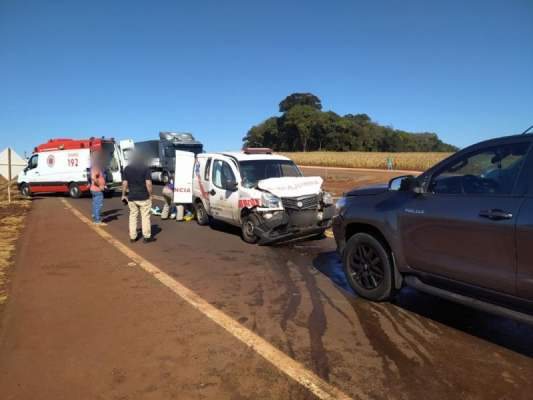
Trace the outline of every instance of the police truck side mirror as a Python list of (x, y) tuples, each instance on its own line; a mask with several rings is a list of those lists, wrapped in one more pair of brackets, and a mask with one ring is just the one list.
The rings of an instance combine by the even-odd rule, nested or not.
[(417, 179), (412, 175), (404, 175), (406, 176), (401, 176), (394, 178), (390, 181), (388, 186), (389, 190), (394, 191), (411, 191), (420, 195), (423, 191)]

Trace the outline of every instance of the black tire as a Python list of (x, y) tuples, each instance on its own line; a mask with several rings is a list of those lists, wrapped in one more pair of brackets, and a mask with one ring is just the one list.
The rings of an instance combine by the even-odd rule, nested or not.
[(256, 215), (251, 214), (242, 218), (241, 228), (242, 234), (242, 238), (246, 243), (253, 244), (257, 243), (259, 241), (259, 237), (254, 233), (254, 229), (258, 222)]
[(30, 186), (26, 183), (22, 183), (20, 187), (20, 191), (22, 195), (22, 196), (27, 197), (29, 198), (32, 195)]
[(343, 256), (343, 261), (344, 271), (348, 282), (354, 291), (360, 296), (373, 301), (385, 301), (390, 299), (394, 294), (395, 289), (393, 284), (394, 280), (393, 268), (389, 253), (385, 248), (383, 244), (374, 237), (365, 233), (359, 233), (352, 236), (346, 244)]
[(81, 197), (82, 193), (80, 188), (78, 184), (76, 183), (71, 183), (69, 186), (69, 194), (71, 198), (77, 198)]
[(104, 191), (103, 195), (105, 199), (108, 199), (113, 198), (114, 194), (114, 191), (110, 190), (105, 190), (107, 191)]
[(198, 201), (195, 205), (195, 208), (196, 220), (198, 224), (203, 226), (209, 224), (209, 216), (206, 211), (202, 201)]

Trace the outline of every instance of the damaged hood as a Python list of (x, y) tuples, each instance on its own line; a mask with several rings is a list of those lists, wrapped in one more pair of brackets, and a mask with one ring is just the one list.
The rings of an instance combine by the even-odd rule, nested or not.
[(322, 177), (282, 177), (278, 178), (271, 178), (262, 180), (258, 182), (257, 186), (259, 189), (267, 191), (278, 197), (296, 197), (320, 193), (323, 181)]

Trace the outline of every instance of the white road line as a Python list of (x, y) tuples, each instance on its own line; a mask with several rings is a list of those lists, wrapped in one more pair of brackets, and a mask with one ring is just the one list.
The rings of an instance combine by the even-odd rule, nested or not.
[[(283, 373), (306, 388), (321, 400), (350, 400), (351, 398), (339, 389), (333, 386), (253, 332), (210, 304), (194, 292), (120, 242), (103, 228), (95, 225), (65, 199), (61, 199), (67, 208), (83, 222), (92, 228), (95, 232), (118, 250), (137, 264), (144, 270), (212, 321), (220, 326), (237, 339), (257, 353)], [(360, 393), (357, 398), (365, 399), (368, 397)]]

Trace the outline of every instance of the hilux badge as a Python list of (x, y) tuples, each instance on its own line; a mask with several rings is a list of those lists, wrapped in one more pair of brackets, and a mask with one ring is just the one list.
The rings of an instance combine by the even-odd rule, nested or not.
[(425, 210), (418, 209), (407, 208), (404, 210), (406, 213), (413, 214), (425, 214)]

